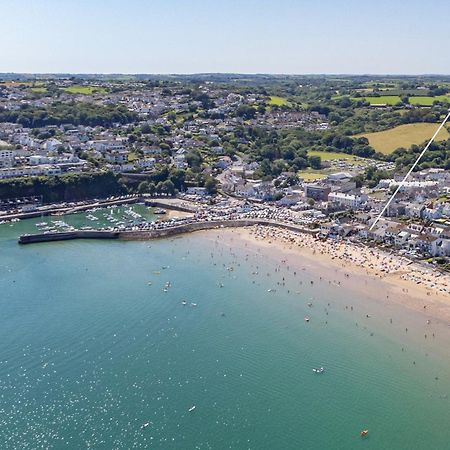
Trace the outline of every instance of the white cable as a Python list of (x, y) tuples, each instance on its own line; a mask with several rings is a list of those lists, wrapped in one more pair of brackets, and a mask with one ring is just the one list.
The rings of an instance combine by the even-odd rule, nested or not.
[(403, 186), (405, 182), (414, 169), (429, 147), (438, 134), (445, 124), (450, 117), (450, 112), (449, 112), (434, 134), (431, 139), (423, 150), (406, 175), (398, 186), (393, 194), (381, 211), (379, 215), (369, 229), (370, 232), (377, 223), (391, 203), (399, 191)]

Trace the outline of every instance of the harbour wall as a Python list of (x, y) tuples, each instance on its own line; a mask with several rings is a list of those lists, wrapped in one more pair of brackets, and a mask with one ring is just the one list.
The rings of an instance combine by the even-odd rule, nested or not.
[(66, 232), (46, 233), (27, 235), (23, 235), (19, 237), (19, 244), (28, 244), (41, 242), (62, 241), (66, 240), (83, 239), (119, 239), (119, 232), (114, 231), (92, 230), (82, 230), (78, 231)]
[(260, 219), (238, 219), (234, 220), (220, 220), (189, 223), (171, 227), (151, 230), (130, 230), (122, 231), (84, 230), (69, 232), (37, 234), (19, 236), (19, 244), (28, 244), (32, 243), (79, 239), (112, 239), (135, 240), (142, 240), (155, 239), (167, 237), (199, 231), (214, 229), (243, 227), (261, 225), (273, 227), (301, 233), (316, 234), (319, 230), (314, 230), (291, 224), (286, 224), (270, 220)]

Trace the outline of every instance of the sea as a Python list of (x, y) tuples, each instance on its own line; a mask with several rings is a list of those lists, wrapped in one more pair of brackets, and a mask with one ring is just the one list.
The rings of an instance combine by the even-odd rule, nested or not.
[[(354, 290), (325, 281), (320, 274), (286, 260), (281, 253), (233, 237), (231, 232), (214, 231), (152, 241), (112, 241), (80, 240), (19, 246), (17, 236), (43, 228), (105, 226), (112, 216), (127, 222), (131, 210), (150, 221), (156, 217), (146, 206), (137, 205), (60, 217), (44, 217), (0, 225), (0, 449), (182, 449), (323, 450), (327, 449), (446, 450), (450, 449), (450, 371), (447, 326), (428, 328), (421, 317), (392, 306), (387, 313), (375, 299), (365, 299)], [(366, 437), (360, 437), (361, 430), (369, 430)]]

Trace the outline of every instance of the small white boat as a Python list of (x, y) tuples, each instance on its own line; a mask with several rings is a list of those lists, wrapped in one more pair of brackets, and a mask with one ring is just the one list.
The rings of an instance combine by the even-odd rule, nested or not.
[(325, 370), (324, 367), (319, 367), (321, 368), (314, 368), (312, 369), (314, 373), (320, 374), (324, 373)]
[(195, 410), (196, 408), (196, 406), (194, 405), (190, 407), (188, 411), (189, 412), (191, 412)]
[(181, 302), (183, 306), (187, 305), (187, 302), (185, 301), (183, 301)]
[(305, 322), (309, 322), (310, 320), (311, 319), (307, 316), (304, 318)]
[(149, 427), (152, 422), (148, 422), (144, 423), (141, 427), (141, 429), (145, 429), (145, 428)]
[(197, 307), (197, 303), (191, 303), (192, 308), (193, 307)]

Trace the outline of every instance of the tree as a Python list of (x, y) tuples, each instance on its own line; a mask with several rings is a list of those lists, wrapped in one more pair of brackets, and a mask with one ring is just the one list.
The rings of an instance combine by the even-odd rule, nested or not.
[(175, 193), (175, 187), (172, 181), (168, 180), (167, 180), (163, 182), (162, 181), (161, 192), (170, 195), (174, 195)]
[(186, 161), (190, 167), (195, 168), (200, 168), (203, 159), (200, 153), (197, 150), (189, 152), (186, 156)]
[(138, 186), (137, 190), (139, 194), (144, 194), (149, 192), (149, 183), (146, 181), (142, 181)]
[(156, 187), (154, 183), (153, 182), (149, 182), (148, 185), (148, 192), (150, 195), (154, 195), (156, 192)]
[(174, 184), (175, 188), (180, 191), (184, 189), (185, 185), (185, 180), (186, 174), (184, 170), (178, 169), (172, 169), (169, 176), (170, 181)]
[(317, 170), (321, 168), (321, 157), (319, 156), (308, 156), (308, 160), (309, 164), (313, 169), (317, 169)]
[(205, 185), (206, 192), (210, 195), (213, 195), (217, 194), (217, 184), (218, 184), (217, 180), (211, 177), (210, 177), (206, 180)]
[(237, 117), (242, 117), (247, 120), (250, 119), (254, 118), (256, 115), (257, 110), (253, 107), (248, 105), (242, 105), (237, 108), (236, 113)]
[(143, 125), (142, 125), (140, 130), (142, 134), (150, 134), (152, 133), (152, 129), (150, 125), (149, 124), (145, 124)]

